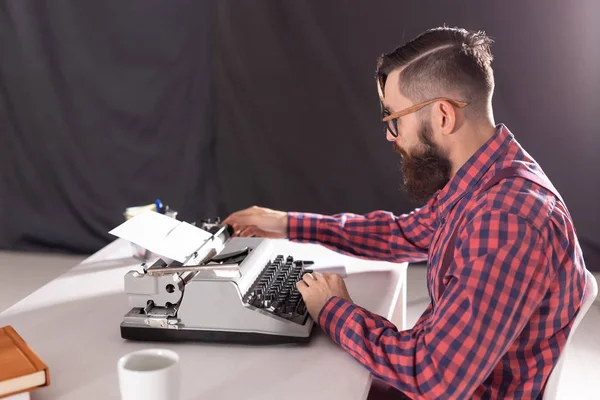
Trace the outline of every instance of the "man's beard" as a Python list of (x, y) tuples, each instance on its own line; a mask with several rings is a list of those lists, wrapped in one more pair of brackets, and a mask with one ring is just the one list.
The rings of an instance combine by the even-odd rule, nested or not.
[(443, 188), (450, 180), (451, 168), (451, 164), (448, 158), (437, 145), (433, 142), (432, 137), (433, 132), (430, 123), (423, 122), (419, 131), (420, 146), (409, 155), (405, 150), (399, 148), (396, 143), (393, 143), (394, 150), (403, 155), (402, 164), (402, 170), (404, 177), (403, 183), (401, 186), (404, 192), (414, 201), (420, 203), (425, 203), (439, 190)]

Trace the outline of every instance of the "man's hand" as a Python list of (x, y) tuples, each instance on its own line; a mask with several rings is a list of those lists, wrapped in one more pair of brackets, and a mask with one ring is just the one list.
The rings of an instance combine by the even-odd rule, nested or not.
[(286, 238), (287, 234), (287, 212), (280, 211), (254, 206), (244, 210), (238, 211), (232, 214), (223, 221), (223, 224), (232, 225), (234, 232), (234, 236), (242, 236), (244, 237), (255, 236), (271, 238)]
[(352, 302), (343, 279), (340, 275), (336, 274), (314, 272), (304, 274), (303, 280), (299, 281), (296, 285), (303, 298), (309, 313), (315, 322), (318, 321), (318, 317), (321, 310), (329, 299), (334, 296), (342, 298)]

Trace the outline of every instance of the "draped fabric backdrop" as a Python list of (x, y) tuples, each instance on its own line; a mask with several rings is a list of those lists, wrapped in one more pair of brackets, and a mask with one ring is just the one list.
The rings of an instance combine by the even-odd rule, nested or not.
[(157, 197), (185, 211), (191, 218), (217, 213), (214, 162), (214, 135), (211, 123), (211, 70), (213, 3), (206, 1), (172, 2), (157, 1), (9, 1), (0, 2), (0, 129), (2, 133), (0, 197), (0, 246), (7, 248), (63, 249), (80, 252), (93, 252), (114, 238), (106, 232), (122, 221), (125, 207), (153, 202)]
[(279, 209), (327, 213), (348, 212), (365, 213), (379, 208), (404, 213), (419, 205), (409, 203), (398, 189), (400, 176), (398, 158), (384, 138), (374, 77), (376, 57), (429, 28), (443, 24), (485, 31), (497, 41), (493, 46), (496, 83), (494, 106), (496, 122), (504, 122), (527, 151), (537, 159), (567, 202), (575, 221), (589, 269), (600, 270), (600, 120), (600, 52), (598, 48), (600, 7), (595, 0), (528, 2), (367, 1), (163, 1), (43, 2), (8, 0), (0, 4), (0, 248), (93, 252), (113, 239), (106, 232), (122, 221), (124, 208), (161, 198), (188, 220), (226, 215), (235, 210), (256, 204)]

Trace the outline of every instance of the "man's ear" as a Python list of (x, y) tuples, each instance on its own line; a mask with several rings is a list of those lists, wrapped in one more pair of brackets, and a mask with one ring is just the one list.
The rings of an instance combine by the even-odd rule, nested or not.
[(435, 123), (438, 125), (443, 135), (449, 135), (453, 133), (457, 122), (456, 120), (457, 116), (455, 108), (447, 101), (440, 101), (436, 108), (437, 114)]

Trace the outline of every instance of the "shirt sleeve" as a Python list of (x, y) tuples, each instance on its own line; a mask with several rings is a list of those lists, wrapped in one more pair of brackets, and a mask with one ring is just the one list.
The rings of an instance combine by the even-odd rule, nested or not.
[(443, 279), (447, 285), (437, 304), (431, 309), (428, 320), (410, 330), (400, 331), (389, 321), (339, 297), (330, 298), (318, 316), (318, 323), (334, 340), (375, 375), (407, 394), (414, 394), (426, 399), (447, 398), (465, 399), (471, 397), (520, 333), (543, 298), (550, 284), (551, 275), (548, 261), (544, 252), (544, 240), (541, 234), (521, 217), (499, 211), (489, 211), (468, 222), (460, 233), (454, 260)]
[(436, 219), (434, 209), (435, 197), (424, 206), (410, 213), (398, 216), (386, 211), (376, 211), (363, 215), (345, 213), (328, 216), (319, 214), (288, 212), (288, 238), (293, 241), (304, 242), (315, 242), (343, 253), (363, 258), (394, 262), (415, 262), (425, 260), (435, 229)]

